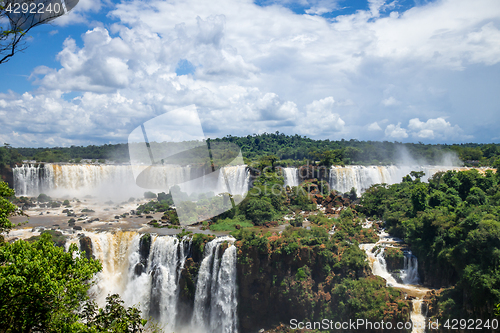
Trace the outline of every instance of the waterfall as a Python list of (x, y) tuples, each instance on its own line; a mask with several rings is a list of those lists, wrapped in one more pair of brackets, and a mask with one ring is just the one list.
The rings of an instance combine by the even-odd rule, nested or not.
[(219, 193), (228, 192), (234, 195), (245, 195), (248, 190), (249, 186), (250, 176), (250, 172), (246, 165), (239, 165), (237, 166), (229, 166), (223, 167), (219, 175), (217, 182), (217, 190)]
[(14, 183), (14, 187), (16, 195), (21, 196), (21, 195), (28, 196), (36, 196), (44, 191), (50, 189), (50, 180), (46, 176), (45, 172), (45, 168), (41, 166), (32, 164), (24, 164), (18, 168), (17, 166), (13, 169)]
[[(131, 197), (142, 197), (147, 189), (137, 186), (134, 177), (133, 168), (143, 169), (146, 166), (81, 164), (56, 164), (46, 163), (42, 166), (31, 164), (24, 164), (13, 169), (14, 179), (14, 187), (18, 196), (36, 196), (41, 193), (62, 197), (67, 195), (72, 196), (98, 195), (104, 198), (113, 198), (117, 197), (121, 200), (125, 200)], [(195, 179), (202, 179), (203, 188), (211, 189), (215, 194), (225, 192), (242, 195), (248, 191), (250, 175), (247, 165), (229, 166), (224, 167), (224, 173), (220, 172), (213, 177), (205, 177), (205, 169), (188, 166), (161, 165), (153, 167), (147, 174), (149, 178), (147, 182), (155, 185), (166, 192), (173, 184), (179, 184), (182, 191), (189, 194), (200, 191), (200, 182), (189, 181)]]
[(292, 187), (297, 186), (300, 184), (298, 174), (298, 168), (288, 167), (282, 169), (284, 173), (285, 183), (285, 187), (288, 186)]
[(405, 252), (404, 263), (404, 268), (401, 272), (401, 277), (403, 281), (404, 284), (419, 284), (418, 264), (418, 260), (417, 257), (412, 254), (411, 251), (407, 251), (409, 252)]
[(233, 242), (235, 238), (229, 237), (220, 237), (207, 244), (205, 248), (205, 257), (202, 262), (199, 270), (194, 305), (193, 322), (192, 320), (193, 328), (200, 327), (209, 327), (210, 331), (204, 331), (216, 333), (220, 332), (229, 333), (237, 332), (237, 315), (236, 311), (237, 307), (236, 282), (236, 247), (231, 244), (222, 255), (222, 258), (219, 259), (222, 244), (226, 242)]
[(443, 166), (363, 166), (351, 165), (346, 167), (336, 166), (332, 166), (330, 170), (329, 183), (331, 188), (342, 193), (349, 192), (353, 186), (358, 194), (362, 193), (372, 185), (377, 184), (385, 183), (390, 185), (401, 182), (403, 177), (407, 175), (412, 171), (424, 171), (425, 175), (421, 180), (426, 181), (436, 173), (441, 171), (456, 170), (467, 170), (468, 168), (451, 167)]
[(379, 276), (383, 278), (387, 281), (387, 285), (392, 286), (396, 286), (399, 284), (392, 275), (392, 274), (388, 272), (387, 267), (386, 261), (384, 256), (384, 252), (385, 248), (381, 247), (372, 254), (370, 250), (370, 256), (372, 256), (372, 266), (373, 274)]
[[(119, 293), (127, 306), (138, 306), (145, 318), (152, 317), (160, 323), (166, 332), (216, 332), (237, 333), (236, 248), (233, 244), (234, 237), (221, 237), (213, 240), (205, 245), (204, 257), (201, 263), (198, 275), (191, 321), (188, 325), (180, 322), (180, 292), (179, 283), (186, 259), (191, 256), (191, 240), (185, 236), (182, 240), (171, 236), (150, 236), (149, 240), (142, 239), (139, 233), (118, 231), (113, 233), (107, 232), (100, 233), (84, 232), (85, 236), (91, 238), (93, 255), (101, 261), (103, 269), (96, 276), (96, 284), (91, 288), (90, 293), (100, 306), (104, 306), (106, 295)], [(228, 248), (224, 250), (223, 244), (228, 244)], [(72, 238), (70, 242), (76, 242)]]
[(425, 331), (426, 317), (422, 312), (423, 301), (421, 299), (417, 298), (412, 300), (412, 310), (410, 316), (412, 323), (412, 333), (424, 333)]
[[(412, 255), (411, 251), (405, 252), (404, 268), (401, 272), (402, 284), (397, 282), (396, 280), (387, 269), (387, 265), (384, 256), (385, 246), (393, 246), (401, 241), (390, 237), (388, 234), (383, 231), (379, 234), (380, 240), (374, 244), (360, 244), (360, 248), (366, 252), (370, 266), (374, 275), (380, 276), (386, 280), (387, 285), (397, 288), (404, 291), (409, 295), (416, 298), (412, 298), (412, 309), (410, 315), (413, 324), (412, 329), (412, 333), (425, 333), (425, 328), (426, 318), (422, 311), (423, 302), (422, 297), (430, 290), (417, 285), (419, 281), (418, 272), (418, 261), (416, 257)], [(377, 246), (381, 246), (374, 251), (372, 250)]]

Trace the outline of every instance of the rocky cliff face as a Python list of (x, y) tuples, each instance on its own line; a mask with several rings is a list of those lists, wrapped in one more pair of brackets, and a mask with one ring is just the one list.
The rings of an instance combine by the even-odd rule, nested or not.
[(444, 262), (440, 263), (436, 262), (433, 258), (426, 257), (426, 254), (417, 255), (420, 263), (418, 271), (423, 285), (436, 289), (449, 287), (456, 284), (458, 280), (458, 276), (456, 270), (448, 264)]
[(9, 186), (10, 188), (14, 188), (14, 180), (12, 168), (10, 166), (6, 166), (0, 169), (0, 177), (2, 181), (6, 182)]
[[(241, 242), (236, 242), (239, 249), (237, 270), (239, 298), (238, 308), (241, 332), (255, 332), (263, 328), (279, 327), (281, 323), (289, 325), (291, 319), (312, 321), (326, 319), (347, 320), (358, 315), (369, 319), (370, 313), (364, 311), (373, 306), (383, 308), (380, 315), (386, 321), (409, 320), (409, 304), (398, 290), (385, 288), (385, 281), (378, 277), (372, 276), (367, 266), (357, 266), (348, 261), (347, 256), (351, 255), (346, 248), (340, 248), (331, 253), (339, 265), (331, 268), (324, 245), (300, 246), (294, 251), (286, 252), (259, 248), (255, 246), (246, 246)], [(358, 308), (354, 302), (367, 302), (364, 309)], [(372, 294), (376, 289), (378, 294)], [(359, 289), (354, 291), (349, 288)]]

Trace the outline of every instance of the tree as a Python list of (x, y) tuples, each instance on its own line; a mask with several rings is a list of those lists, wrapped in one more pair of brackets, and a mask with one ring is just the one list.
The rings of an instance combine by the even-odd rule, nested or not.
[(92, 276), (102, 268), (98, 261), (81, 256), (76, 255), (77, 247), (73, 244), (67, 253), (63, 249), (54, 245), (49, 234), (42, 234), (40, 240), (33, 243), (20, 240), (11, 244), (7, 243), (0, 247), (0, 298), (2, 302), (0, 306), (0, 327), (9, 332), (44, 331), (55, 331), (59, 328), (54, 326), (57, 322), (58, 326), (64, 323), (69, 327), (79, 319), (77, 311), (81, 303), (87, 300), (87, 294)]
[(425, 174), (423, 171), (411, 171), (410, 174), (411, 177), (415, 178), (415, 180), (419, 180), (420, 182), (420, 178), (421, 178), (426, 175)]
[(12, 197), (14, 194), (14, 190), (8, 187), (7, 183), (0, 181), (0, 233), (7, 233), (15, 226), (8, 218), (13, 215), (21, 215), (22, 213), (20, 209), (6, 198)]
[(411, 192), (411, 199), (413, 206), (414, 211), (415, 215), (417, 211), (424, 211), (427, 205), (428, 189), (426, 184), (422, 183), (417, 183)]
[[(50, 233), (43, 233), (38, 240), (31, 242), (20, 240), (10, 243), (0, 240), (0, 332), (79, 332), (86, 333), (107, 332), (126, 333), (143, 332), (146, 321), (141, 319), (139, 310), (135, 308), (125, 308), (117, 295), (108, 296), (106, 308), (100, 309), (89, 299), (88, 291), (93, 282), (94, 274), (102, 269), (100, 262), (79, 254), (75, 244), (71, 245), (68, 252), (54, 244)], [(15, 194), (5, 183), (0, 181), (0, 232), (7, 232), (14, 226), (7, 218), (19, 209), (5, 198)]]
[[(5, 63), (11, 59), (16, 53), (26, 49), (25, 40), (31, 30), (40, 25), (47, 23), (56, 18), (63, 15), (77, 4), (79, 0), (63, 0), (59, 1), (47, 0), (5, 0), (0, 3), (0, 22), (8, 22), (10, 27), (5, 26), (5, 23), (0, 23), (0, 64)], [(64, 1), (64, 6), (61, 2)]]

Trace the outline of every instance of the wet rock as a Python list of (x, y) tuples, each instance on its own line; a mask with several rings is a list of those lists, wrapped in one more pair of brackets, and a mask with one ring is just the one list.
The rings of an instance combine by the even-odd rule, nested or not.
[(76, 230), (82, 230), (82, 227), (80, 226), (74, 226), (73, 229)]
[(94, 258), (93, 253), (92, 242), (90, 237), (86, 236), (83, 235), (85, 234), (80, 234), (78, 235), (82, 236), (79, 241), (81, 251), (86, 254), (85, 255), (88, 259), (93, 258)]

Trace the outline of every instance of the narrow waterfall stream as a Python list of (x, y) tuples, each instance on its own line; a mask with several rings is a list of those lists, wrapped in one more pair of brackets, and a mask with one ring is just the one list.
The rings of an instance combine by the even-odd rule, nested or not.
[[(124, 301), (126, 306), (136, 306), (142, 311), (144, 318), (155, 318), (166, 332), (227, 333), (238, 333), (236, 279), (236, 248), (233, 244), (234, 237), (218, 237), (206, 244), (202, 260), (199, 267), (194, 300), (190, 305), (181, 304), (180, 295), (180, 280), (187, 258), (191, 258), (192, 250), (191, 239), (187, 237), (181, 238), (166, 236), (153, 236), (146, 237), (138, 233), (117, 231), (118, 232), (84, 232), (85, 236), (90, 238), (94, 257), (102, 262), (103, 269), (96, 277), (96, 284), (91, 288), (90, 292), (100, 306), (104, 306), (106, 295), (118, 293)], [(185, 319), (185, 314), (180, 312), (187, 307), (192, 308), (192, 315)], [(67, 241), (67, 247), (71, 243), (78, 243), (76, 237)]]
[[(384, 256), (385, 249), (391, 247), (397, 247), (402, 241), (392, 237), (383, 230), (379, 235), (379, 241), (376, 243), (364, 244), (360, 244), (360, 248), (367, 254), (370, 266), (374, 275), (380, 276), (386, 280), (388, 286), (400, 289), (412, 297), (412, 310), (410, 316), (413, 324), (412, 333), (421, 333), (425, 332), (425, 328), (426, 318), (424, 312), (422, 314), (423, 298), (430, 289), (424, 287), (419, 285), (418, 264), (417, 258), (409, 251), (405, 253), (404, 264), (404, 268), (400, 270), (400, 275), (401, 283), (391, 274), (387, 268), (387, 263)], [(377, 247), (376, 251), (372, 251)]]
[(411, 319), (414, 325), (412, 329), (412, 333), (424, 333), (425, 331), (426, 316), (422, 313), (423, 300), (418, 298), (412, 300), (412, 306)]

